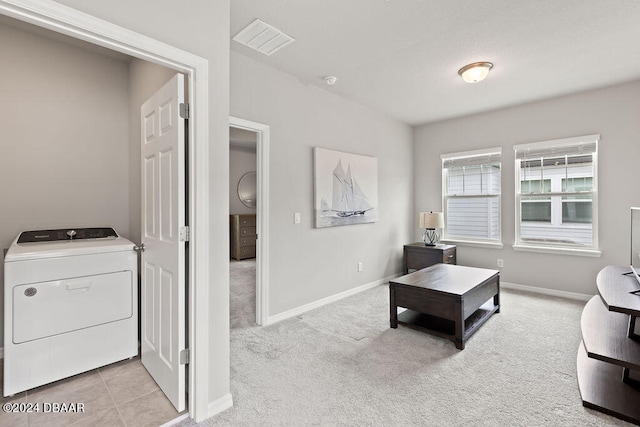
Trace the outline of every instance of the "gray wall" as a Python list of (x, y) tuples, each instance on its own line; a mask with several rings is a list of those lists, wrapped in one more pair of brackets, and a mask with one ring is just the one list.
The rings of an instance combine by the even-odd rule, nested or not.
[[(270, 125), (270, 201), (269, 223), (270, 237), (270, 275), (269, 314), (274, 315), (399, 272), (401, 268), (402, 245), (415, 238), (410, 224), (413, 217), (412, 200), (412, 132), (410, 127), (317, 87), (304, 84), (297, 79), (232, 51), (231, 58), (231, 115)], [(375, 223), (318, 229), (313, 228), (313, 150), (315, 146), (378, 157), (379, 221)], [(294, 212), (301, 212), (301, 224), (294, 224)], [(364, 272), (357, 273), (357, 262), (363, 262)]]
[(129, 235), (129, 145), (128, 64), (17, 29), (0, 26), (0, 46), (4, 65), (0, 69), (0, 92), (2, 96), (0, 120), (2, 155), (0, 159), (0, 179), (2, 183), (0, 246), (7, 247), (20, 230), (68, 227), (113, 226), (124, 236)]
[(230, 214), (256, 214), (256, 208), (250, 208), (244, 205), (240, 200), (238, 196), (237, 189), (238, 183), (242, 176), (247, 172), (256, 171), (256, 151), (249, 149), (230, 146), (230, 168), (229, 191), (229, 208)]
[[(0, 220), (0, 248), (7, 248), (20, 231), (51, 228), (113, 226), (122, 236), (129, 237), (129, 205), (128, 64), (122, 60), (102, 56), (93, 52), (8, 26), (5, 21), (0, 27), (0, 49), (3, 65), (0, 69), (0, 127), (2, 134), (0, 141)], [(0, 284), (4, 284), (3, 264), (0, 264)], [(3, 304), (0, 303), (0, 325), (3, 325)], [(0, 292), (1, 303), (5, 294)], [(0, 327), (0, 340), (4, 330)]]
[[(587, 294), (595, 294), (595, 276), (602, 267), (609, 264), (628, 265), (630, 245), (630, 206), (640, 206), (640, 192), (634, 185), (640, 181), (640, 81), (630, 83), (447, 121), (416, 127), (414, 133), (415, 155), (414, 159), (415, 199), (416, 212), (427, 210), (442, 210), (440, 154), (499, 146), (503, 149), (502, 172), (502, 228), (503, 250), (463, 246), (458, 246), (458, 263), (495, 269), (497, 258), (505, 259), (501, 277), (503, 281), (524, 285)], [(599, 258), (514, 251), (515, 227), (514, 164), (513, 145), (597, 133), (601, 135), (599, 146), (599, 243), (603, 254)]]
[(60, 3), (198, 55), (209, 60), (209, 110), (210, 146), (209, 161), (211, 180), (210, 238), (211, 244), (209, 309), (209, 346), (210, 354), (209, 377), (209, 401), (213, 402), (229, 393), (229, 313), (228, 272), (229, 254), (228, 218), (228, 151), (229, 85), (229, 40), (230, 0), (191, 0), (187, 4), (170, 0), (99, 0), (88, 2), (84, 0), (57, 0)]

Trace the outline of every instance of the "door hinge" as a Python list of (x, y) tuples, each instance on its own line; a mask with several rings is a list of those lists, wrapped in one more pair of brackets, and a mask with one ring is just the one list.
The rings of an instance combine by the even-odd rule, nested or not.
[(190, 351), (188, 348), (186, 349), (181, 350), (180, 354), (179, 359), (181, 365), (185, 365), (189, 364), (190, 358)]
[(189, 104), (187, 103), (180, 103), (179, 106), (179, 114), (181, 118), (185, 119), (189, 119)]
[(189, 226), (184, 226), (179, 228), (179, 241), (183, 242), (187, 242), (190, 241), (190, 230)]

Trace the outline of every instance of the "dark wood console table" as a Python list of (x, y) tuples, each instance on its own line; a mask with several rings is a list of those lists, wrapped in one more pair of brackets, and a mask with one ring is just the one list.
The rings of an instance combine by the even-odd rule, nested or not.
[[(487, 269), (445, 264), (437, 264), (400, 277), (389, 282), (390, 296), (390, 328), (397, 328), (399, 323), (452, 340), (458, 349), (463, 349), (468, 338), (493, 314), (500, 311), (499, 292), (499, 271)], [(398, 307), (403, 307), (408, 309), (398, 316)]]
[(577, 375), (583, 406), (598, 410), (621, 419), (640, 425), (640, 379), (632, 374), (640, 372), (640, 337), (635, 329), (637, 316), (640, 316), (640, 295), (631, 294), (630, 292), (640, 289), (640, 285), (634, 277), (624, 274), (630, 271), (630, 267), (609, 266), (601, 270), (596, 279), (599, 295), (594, 296), (584, 307), (581, 320), (582, 341), (578, 349), (577, 360)]
[(413, 271), (428, 267), (437, 263), (456, 264), (456, 245), (437, 244), (434, 246), (426, 246), (423, 241), (409, 244), (403, 246), (403, 273), (407, 274)]

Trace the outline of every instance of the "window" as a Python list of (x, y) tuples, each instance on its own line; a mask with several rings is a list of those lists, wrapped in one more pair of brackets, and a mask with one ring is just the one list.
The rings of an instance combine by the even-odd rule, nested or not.
[[(562, 203), (562, 223), (592, 223), (592, 197), (589, 195), (564, 196)], [(592, 177), (581, 177), (579, 178), (563, 178), (562, 183), (563, 192), (591, 192), (593, 187), (592, 182)]]
[(445, 227), (443, 235), (444, 240), (463, 242), (492, 243), (500, 243), (501, 239), (500, 209), (501, 189), (501, 148), (491, 149), (460, 153), (455, 153), (442, 155), (443, 189), (443, 201), (445, 221)]
[(600, 135), (589, 136), (519, 145), (515, 146), (516, 202), (516, 246), (521, 245), (552, 249), (569, 249), (586, 250), (597, 249), (597, 225), (594, 220), (597, 216), (597, 143)]
[[(528, 197), (524, 196), (522, 203), (522, 217), (523, 221), (551, 222), (551, 201), (550, 197)], [(524, 180), (520, 182), (521, 192), (523, 194), (535, 194), (548, 193), (550, 192), (551, 180), (546, 178), (545, 180)]]

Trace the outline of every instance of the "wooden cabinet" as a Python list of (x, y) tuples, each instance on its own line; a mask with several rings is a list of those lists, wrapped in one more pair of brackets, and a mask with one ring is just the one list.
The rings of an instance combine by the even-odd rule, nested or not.
[(238, 260), (250, 258), (254, 258), (256, 255), (256, 214), (235, 214), (230, 216), (230, 246), (231, 258)]
[(635, 278), (629, 274), (630, 267), (606, 266), (598, 275), (596, 281), (599, 295), (594, 296), (584, 307), (581, 320), (582, 341), (578, 348), (577, 361), (577, 378), (583, 406), (594, 409), (636, 424), (640, 424), (640, 381), (637, 374), (640, 370), (640, 337), (636, 329), (636, 320), (640, 315), (640, 296), (634, 294), (640, 287)]
[(426, 246), (422, 241), (404, 245), (403, 256), (403, 273), (407, 274), (413, 271), (425, 268), (438, 263), (452, 264), (456, 264), (456, 245), (437, 244), (434, 246)]

